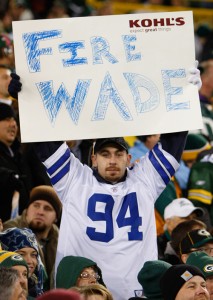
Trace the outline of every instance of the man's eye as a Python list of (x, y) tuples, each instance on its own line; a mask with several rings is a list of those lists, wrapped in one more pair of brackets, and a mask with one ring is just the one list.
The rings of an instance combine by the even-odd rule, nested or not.
[(45, 207), (45, 210), (47, 211), (51, 211), (54, 210), (50, 207)]
[(193, 287), (194, 289), (194, 285), (189, 285), (188, 288), (192, 289)]
[(108, 153), (102, 153), (103, 158), (104, 157), (107, 157), (108, 155)]

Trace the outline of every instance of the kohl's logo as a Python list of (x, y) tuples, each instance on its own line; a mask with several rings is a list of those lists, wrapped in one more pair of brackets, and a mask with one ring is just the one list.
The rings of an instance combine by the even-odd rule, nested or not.
[(150, 19), (144, 19), (138, 20), (140, 19), (134, 20), (129, 20), (129, 27), (132, 28), (149, 27), (154, 27), (171, 26), (181, 26), (185, 24), (185, 21), (183, 17), (178, 17), (176, 18), (168, 18)]

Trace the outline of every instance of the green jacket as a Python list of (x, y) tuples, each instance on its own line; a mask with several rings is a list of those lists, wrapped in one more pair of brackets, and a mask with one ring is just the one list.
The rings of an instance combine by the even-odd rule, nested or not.
[(209, 161), (207, 156), (200, 161), (196, 162), (191, 169), (189, 178), (188, 183), (188, 198), (192, 201), (195, 206), (204, 207), (207, 209), (210, 215), (211, 222), (213, 225), (213, 155), (212, 153), (209, 157)]

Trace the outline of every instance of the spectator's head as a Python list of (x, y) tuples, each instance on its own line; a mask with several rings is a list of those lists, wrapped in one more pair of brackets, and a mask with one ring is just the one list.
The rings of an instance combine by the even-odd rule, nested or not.
[(72, 300), (81, 300), (80, 294), (76, 291), (67, 290), (63, 289), (54, 289), (46, 292), (42, 295), (36, 298), (38, 300)]
[(54, 223), (55, 223), (60, 219), (62, 207), (61, 203), (53, 187), (45, 185), (41, 185), (33, 188), (30, 194), (30, 198), (26, 212), (26, 220), (29, 226), (36, 235), (40, 235), (43, 238), (47, 238), (48, 234)]
[(166, 226), (166, 230), (167, 229), (170, 234), (178, 224), (187, 220), (189, 220), (194, 219), (203, 215), (203, 209), (198, 207), (195, 207), (191, 201), (185, 198), (179, 198), (174, 200), (169, 204), (167, 205), (164, 211), (164, 218)]
[(0, 103), (2, 100), (6, 102), (5, 103), (10, 105), (12, 101), (9, 98), (9, 96), (8, 87), (11, 80), (10, 73), (11, 75), (11, 71), (9, 67), (5, 65), (1, 64), (0, 65), (0, 100), (1, 98)]
[(206, 286), (208, 291), (210, 295), (210, 300), (213, 300), (213, 257), (207, 255), (206, 253), (202, 252), (194, 252), (190, 254), (186, 262), (186, 264), (198, 267), (202, 273), (203, 273), (206, 278)]
[(201, 134), (195, 134), (191, 133), (189, 134), (188, 134), (184, 150), (182, 155), (182, 159), (189, 168), (193, 167), (192, 166), (196, 161), (197, 157), (202, 151), (207, 150), (211, 148), (211, 146), (208, 140)]
[(213, 61), (212, 48), (211, 51), (211, 55), (208, 57), (206, 57), (205, 61), (202, 61), (199, 66), (201, 68), (202, 72), (201, 71), (202, 86), (200, 92), (203, 96), (204, 96), (209, 100), (209, 104), (213, 104), (212, 98), (213, 88)]
[(29, 273), (29, 277), (36, 277), (37, 284), (38, 290), (43, 286), (44, 274), (44, 269), (39, 253), (39, 249), (37, 241), (34, 233), (30, 229), (26, 228), (22, 228), (22, 229), (14, 227), (15, 228), (10, 228), (0, 233), (0, 242), (4, 250), (15, 252), (21, 255), (25, 260), (28, 266)]
[(13, 69), (15, 65), (14, 56), (13, 42), (9, 36), (5, 33), (1, 33), (0, 36), (0, 64), (6, 65), (11, 69)]
[(12, 268), (2, 267), (0, 267), (0, 299), (9, 300), (25, 300), (27, 299), (26, 295), (26, 291), (23, 289), (21, 281), (19, 272), (16, 270)]
[(0, 251), (0, 268), (2, 267), (15, 269), (19, 273), (20, 279), (20, 283), (24, 291), (26, 296), (28, 295), (28, 277), (29, 271), (28, 266), (26, 262), (22, 256), (14, 252), (4, 251)]
[(128, 152), (128, 145), (122, 137), (117, 138), (109, 138), (97, 139), (94, 146), (93, 153), (91, 157), (92, 163), (93, 168), (97, 169), (100, 176), (106, 180), (112, 183), (118, 182), (124, 175), (126, 171), (126, 169), (130, 164), (131, 156)]
[(164, 272), (172, 266), (168, 263), (160, 260), (155, 260), (157, 261), (149, 261), (145, 262), (137, 277), (139, 282), (142, 286), (144, 295), (149, 299), (163, 300), (162, 294), (160, 288), (160, 279)]
[(83, 299), (88, 300), (113, 300), (112, 294), (110, 292), (106, 287), (101, 284), (92, 284), (94, 285), (90, 285), (78, 287), (73, 287), (72, 290), (77, 290), (82, 295)]
[(160, 280), (160, 285), (163, 297), (164, 300), (185, 300), (198, 299), (209, 300), (209, 294), (206, 288), (206, 282), (205, 277), (201, 271), (196, 267), (184, 264), (174, 265), (169, 268), (163, 275)]
[(102, 273), (100, 269), (95, 262), (87, 258), (78, 256), (65, 256), (60, 262), (57, 269), (56, 278), (56, 287), (59, 288), (63, 288), (68, 289), (74, 286), (85, 286), (97, 283), (104, 285), (103, 279), (102, 277)]
[(185, 263), (190, 253), (198, 251), (204, 252), (208, 254), (209, 256), (213, 256), (213, 237), (209, 232), (204, 229), (198, 229), (200, 230), (195, 230), (188, 232), (187, 233), (185, 237), (181, 240), (179, 247), (179, 253), (181, 260)]
[(17, 123), (15, 118), (15, 114), (11, 106), (7, 104), (3, 103), (0, 103), (0, 141), (4, 144), (9, 147), (12, 145), (16, 138), (17, 137), (18, 129)]
[(185, 237), (187, 233), (194, 230), (203, 229), (207, 229), (206, 226), (206, 224), (199, 220), (195, 219), (190, 219), (192, 220), (187, 220), (178, 224), (174, 229), (171, 234), (171, 245), (177, 254), (179, 254), (179, 247), (181, 240)]

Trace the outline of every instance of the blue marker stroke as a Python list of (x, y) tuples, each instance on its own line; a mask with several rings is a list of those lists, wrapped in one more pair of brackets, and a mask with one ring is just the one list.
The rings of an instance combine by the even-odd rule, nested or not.
[(92, 117), (92, 121), (95, 121), (104, 120), (110, 101), (112, 101), (112, 102), (121, 116), (125, 121), (131, 121), (132, 117), (130, 112), (127, 106), (120, 95), (119, 94), (111, 77), (109, 73), (107, 72), (101, 86), (99, 94), (94, 113)]
[(53, 126), (58, 114), (63, 102), (64, 102), (67, 110), (74, 124), (77, 125), (80, 117), (81, 112), (85, 103), (86, 98), (90, 84), (91, 80), (78, 80), (73, 96), (71, 97), (63, 83), (60, 86), (55, 96), (54, 94), (53, 85), (53, 80), (49, 81), (36, 83), (36, 85), (42, 98), (42, 101), (50, 121)]
[(112, 64), (118, 63), (118, 61), (109, 51), (110, 47), (109, 44), (107, 40), (100, 36), (93, 36), (95, 37), (91, 37), (90, 41), (91, 43), (93, 55), (93, 64), (103, 64), (103, 61), (102, 56)]
[(135, 50), (135, 45), (131, 45), (130, 43), (135, 42), (137, 39), (135, 35), (124, 35), (122, 36), (125, 52), (127, 62), (133, 61), (137, 61), (141, 60), (141, 53), (137, 53), (133, 54), (131, 52)]
[(62, 60), (63, 64), (64, 67), (68, 67), (78, 65), (88, 64), (87, 59), (86, 57), (78, 57), (77, 54), (77, 50), (79, 49), (83, 49), (85, 48), (84, 43), (84, 41), (76, 41), (74, 42), (70, 42), (64, 43), (59, 45), (59, 49), (60, 53), (65, 53), (63, 52), (69, 53), (67, 52), (71, 53), (71, 58)]
[(190, 103), (189, 101), (176, 103), (172, 103), (172, 96), (176, 96), (184, 94), (183, 93), (183, 88), (181, 87), (173, 87), (172, 88), (170, 79), (173, 78), (182, 78), (186, 77), (186, 74), (185, 69), (178, 69), (174, 70), (161, 70), (164, 88), (166, 100), (166, 107), (167, 111), (177, 110), (184, 109), (189, 109), (190, 107)]
[(48, 31), (45, 31), (28, 33), (24, 33), (22, 36), (24, 46), (27, 60), (27, 62), (30, 72), (40, 72), (41, 70), (40, 57), (42, 55), (52, 55), (52, 48), (50, 47), (39, 49), (39, 42), (50, 39), (57, 38), (61, 38), (61, 30), (52, 30)]
[[(135, 105), (136, 111), (138, 114), (148, 112), (155, 109), (159, 105), (160, 101), (159, 92), (157, 87), (151, 80), (140, 74), (132, 73), (124, 73), (124, 76), (127, 81), (131, 91)], [(140, 94), (139, 88), (144, 88), (149, 91), (150, 96), (146, 101), (142, 101)]]

